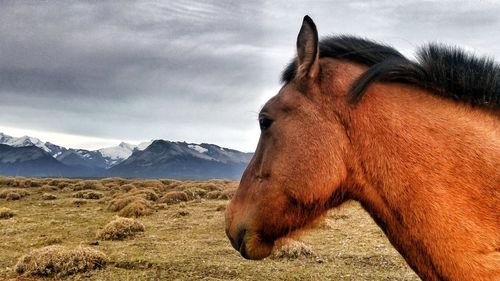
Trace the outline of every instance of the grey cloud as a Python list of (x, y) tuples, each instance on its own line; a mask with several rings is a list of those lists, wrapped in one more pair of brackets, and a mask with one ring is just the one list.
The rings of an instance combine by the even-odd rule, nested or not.
[(407, 52), (427, 41), (441, 41), (460, 44), (497, 57), (500, 53), (496, 32), (499, 28), (500, 4), (466, 1), (460, 5), (445, 1), (242, 1), (184, 1), (89, 1), (1, 1), (0, 9), (0, 125), (122, 139), (170, 138), (191, 141), (209, 141), (236, 148), (252, 151), (257, 139), (256, 113), (264, 100), (279, 86), (279, 73), (293, 56), (296, 36), (303, 16), (309, 13), (316, 22), (321, 35), (336, 33), (351, 33), (390, 43)]

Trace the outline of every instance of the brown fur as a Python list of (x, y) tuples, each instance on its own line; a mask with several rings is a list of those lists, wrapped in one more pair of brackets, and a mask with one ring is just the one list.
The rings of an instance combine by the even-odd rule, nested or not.
[[(226, 210), (226, 232), (234, 247), (246, 258), (259, 259), (270, 255), (275, 240), (309, 226), (328, 210), (350, 199), (358, 200), (383, 230), (391, 242), (423, 280), (500, 280), (500, 120), (497, 112), (475, 108), (433, 95), (426, 91), (412, 86), (392, 83), (375, 83), (368, 88), (362, 101), (355, 106), (349, 105), (348, 94), (352, 83), (365, 71), (366, 67), (342, 60), (310, 57), (297, 60), (317, 65), (297, 67), (297, 78), (287, 84), (262, 109), (261, 115), (273, 120), (271, 126), (262, 132), (255, 154), (243, 176), (239, 187)], [(310, 50), (298, 50), (299, 54), (317, 54)], [(306, 49), (315, 44), (302, 44)]]

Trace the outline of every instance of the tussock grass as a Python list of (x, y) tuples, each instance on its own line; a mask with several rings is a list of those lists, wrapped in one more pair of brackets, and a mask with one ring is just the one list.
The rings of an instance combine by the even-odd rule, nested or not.
[(168, 192), (161, 197), (158, 202), (160, 203), (173, 204), (188, 201), (189, 199), (188, 195), (185, 192), (181, 191), (171, 191), (169, 192)]
[(152, 214), (153, 210), (153, 208), (151, 204), (147, 201), (141, 198), (142, 199), (132, 201), (119, 211), (118, 215), (124, 217), (139, 217), (148, 215)]
[(72, 189), (75, 191), (86, 190), (90, 189), (95, 190), (104, 190), (105, 188), (102, 184), (101, 182), (94, 180), (86, 180), (78, 182), (72, 186)]
[(66, 247), (57, 245), (52, 245), (31, 252), (31, 253), (20, 258), (15, 267), (16, 273), (32, 276), (39, 276), (62, 277), (77, 273), (84, 272), (105, 267), (108, 257), (103, 253), (94, 249), (85, 247), (78, 247), (74, 249), (70, 249)]
[(219, 211), (225, 211), (227, 206), (227, 204), (226, 203), (218, 205), (216, 209), (214, 210)]
[(44, 186), (40, 187), (39, 191), (46, 192), (50, 192), (57, 191), (60, 189), (56, 186), (50, 185), (42, 185)]
[(87, 204), (87, 201), (83, 199), (74, 199), (73, 201), (72, 199), (72, 204), (77, 206), (81, 206), (82, 205)]
[(271, 255), (271, 259), (292, 259), (307, 258), (316, 257), (316, 255), (313, 251), (311, 247), (307, 245), (303, 242), (288, 238), (283, 238), (276, 242), (276, 244)]
[(197, 187), (194, 187), (184, 190), (184, 192), (187, 196), (189, 200), (197, 199), (199, 198), (203, 198), (207, 193), (208, 192), (204, 189)]
[(44, 193), (43, 195), (42, 193), (42, 199), (45, 200), (53, 200), (58, 199), (56, 198), (58, 197), (53, 194), (48, 193)]
[(122, 240), (133, 236), (145, 230), (144, 225), (137, 221), (129, 218), (118, 217), (106, 225), (97, 234), (97, 239), (110, 240)]
[(120, 185), (120, 190), (125, 191), (123, 192), (128, 192), (136, 188), (135, 185), (131, 184), (125, 184), (121, 186)]
[(236, 188), (228, 188), (230, 189), (223, 190), (220, 194), (217, 199), (224, 200), (229, 200), (233, 197), (235, 192), (236, 192)]
[(52, 186), (54, 186), (58, 188), (58, 189), (62, 189), (70, 186), (76, 181), (64, 179), (51, 179), (53, 180), (48, 181), (47, 185)]
[[(408, 280), (419, 280), (396, 251), (392, 247), (370, 216), (360, 208), (359, 204), (347, 204), (342, 208), (328, 213), (325, 217), (331, 225), (327, 229), (322, 227), (303, 233), (301, 238), (304, 244), (314, 250), (313, 257), (308, 257), (302, 250), (289, 253), (279, 258), (271, 258), (258, 262), (244, 260), (231, 246), (224, 232), (224, 208), (228, 201), (217, 199), (223, 191), (234, 189), (239, 185), (237, 181), (216, 180), (202, 181), (174, 180), (146, 181), (115, 178), (99, 180), (104, 189), (85, 189), (80, 191), (91, 191), (105, 194), (99, 201), (72, 197), (77, 192), (71, 188), (75, 185), (83, 186), (82, 181), (75, 179), (46, 179), (0, 178), (0, 190), (25, 190), (32, 194), (20, 200), (0, 200), (0, 205), (15, 211), (14, 219), (0, 220), (0, 241), (5, 241), (0, 252), (0, 280), (28, 279), (45, 280), (38, 276), (15, 276), (12, 271), (21, 254), (45, 246), (57, 244), (72, 247), (79, 245), (93, 245), (98, 249), (102, 249), (109, 257), (108, 266), (102, 270), (97, 270), (75, 275), (62, 277), (65, 273), (49, 273), (58, 280), (270, 280)], [(147, 232), (117, 242), (95, 238), (97, 234), (129, 204), (137, 200), (149, 206), (152, 215), (141, 217), (140, 221), (145, 227)], [(150, 192), (140, 190), (151, 190), (161, 197), (168, 192), (184, 192), (201, 190), (205, 190), (206, 194), (192, 200), (181, 201), (174, 205), (160, 202), (161, 198), (154, 202)], [(59, 199), (51, 202), (42, 201), (43, 192), (56, 195)], [(134, 186), (127, 192), (119, 188), (127, 184)], [(46, 186), (56, 186), (59, 190), (47, 190)], [(134, 209), (132, 204), (130, 214), (137, 214)], [(30, 187), (39, 183), (40, 187)], [(108, 211), (108, 207), (117, 210)]]
[(213, 190), (213, 191), (208, 192), (205, 197), (208, 199), (215, 199), (219, 198), (220, 194), (221, 196), (221, 191), (217, 190)]
[(162, 181), (158, 180), (145, 180), (141, 181), (135, 182), (133, 183), (138, 187), (147, 188), (157, 191), (155, 192), (160, 192), (165, 190), (165, 186)]
[(209, 182), (205, 182), (207, 183), (200, 184), (199, 188), (206, 190), (207, 192), (214, 191), (221, 191), (225, 188), (220, 185), (215, 184), (217, 183)]
[(90, 199), (96, 200), (101, 198), (105, 195), (103, 193), (94, 191), (92, 190), (83, 190), (75, 193), (73, 195), (74, 198), (89, 199)]
[(165, 179), (167, 180), (162, 180), (162, 182), (166, 190), (168, 190), (175, 189), (183, 184), (183, 182), (178, 180), (170, 179)]
[(129, 191), (128, 195), (140, 197), (150, 201), (157, 201), (159, 198), (158, 194), (153, 190), (151, 189), (137, 189)]
[(103, 185), (107, 185), (111, 184), (113, 185), (120, 186), (126, 183), (128, 180), (122, 178), (116, 177), (113, 177), (109, 178), (105, 178), (100, 180), (100, 181)]
[(11, 209), (4, 207), (0, 207), (0, 219), (7, 219), (12, 218), (15, 214)]
[(110, 211), (117, 212), (121, 210), (127, 206), (130, 203), (137, 200), (141, 200), (142, 198), (134, 196), (125, 196), (121, 195), (111, 200), (108, 205), (107, 209)]
[(153, 213), (154, 208), (151, 202), (152, 201), (147, 199), (158, 199), (158, 196), (153, 191), (149, 190), (137, 190), (132, 192), (118, 195), (113, 199), (110, 202), (107, 207), (108, 211), (119, 212), (118, 215), (125, 217), (137, 217), (149, 215)]
[(5, 190), (0, 190), (0, 199), (13, 200), (18, 200), (31, 194), (27, 191), (23, 189), (3, 189)]

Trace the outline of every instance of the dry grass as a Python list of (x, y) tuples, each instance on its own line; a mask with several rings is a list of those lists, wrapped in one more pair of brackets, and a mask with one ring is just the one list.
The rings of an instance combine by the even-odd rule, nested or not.
[(123, 192), (127, 192), (136, 188), (133, 184), (125, 184), (121, 186), (120, 185), (120, 190), (125, 191)]
[(81, 272), (86, 272), (91, 270), (103, 268), (108, 260), (108, 258), (104, 253), (90, 248), (80, 247), (73, 249), (69, 249), (63, 246), (55, 245), (53, 246), (48, 246), (31, 252), (31, 253), (20, 258), (15, 267), (16, 273), (32, 276), (56, 276), (61, 277), (70, 275)]
[(104, 187), (101, 182), (100, 182), (96, 180), (86, 180), (78, 182), (72, 186), (72, 189), (75, 191), (92, 189), (93, 190), (103, 190), (104, 188)]
[(116, 212), (121, 210), (127, 206), (129, 204), (134, 201), (143, 200), (142, 198), (133, 196), (121, 195), (120, 195), (110, 201), (107, 208), (110, 211)]
[(57, 191), (60, 189), (56, 186), (50, 185), (44, 185), (39, 189), (40, 191), (49, 192)]
[(3, 189), (5, 190), (0, 190), (0, 199), (13, 200), (20, 200), (20, 199), (29, 195), (31, 194), (27, 191), (23, 189)]
[(92, 190), (83, 190), (75, 193), (73, 195), (74, 198), (86, 199), (90, 199), (95, 200), (102, 198), (104, 196), (103, 193), (94, 191)]
[(187, 201), (190, 199), (189, 198), (185, 192), (181, 191), (170, 191), (165, 194), (159, 199), (159, 203), (173, 204)]
[[(418, 280), (372, 220), (357, 204), (349, 204), (338, 210), (330, 212), (326, 217), (327, 221), (322, 227), (306, 233), (299, 239), (314, 251), (313, 257), (299, 255), (295, 259), (289, 252), (285, 258), (266, 259), (258, 262), (245, 260), (231, 246), (224, 232), (224, 207), (229, 201), (216, 199), (223, 193), (231, 194), (239, 182), (222, 180), (198, 181), (159, 180), (143, 181), (114, 178), (84, 183), (75, 179), (46, 179), (0, 178), (0, 192), (7, 190), (24, 190), (31, 194), (21, 200), (0, 200), (0, 206), (15, 210), (16, 216), (12, 219), (0, 220), (0, 241), (5, 241), (0, 248), (0, 280), (39, 280), (38, 276), (20, 276), (15, 273), (15, 263), (23, 253), (54, 244), (73, 249), (81, 245), (88, 245), (107, 254), (109, 258), (106, 268), (62, 277), (64, 273), (56, 273), (56, 279), (76, 280), (270, 280)], [(150, 215), (141, 217), (140, 222), (148, 230), (132, 238), (119, 241), (96, 240), (96, 234), (132, 202), (141, 202), (149, 206)], [(74, 198), (73, 186), (86, 187), (80, 191), (100, 192), (104, 196), (99, 200)], [(187, 201), (174, 201), (178, 204), (167, 204), (161, 200), (169, 201), (163, 196), (155, 202), (153, 192), (158, 196), (168, 194), (184, 194)], [(206, 194), (189, 201), (186, 191), (206, 190)], [(59, 199), (49, 202), (43, 200), (43, 193), (55, 194)], [(127, 192), (119, 187), (129, 184), (134, 187)], [(54, 186), (59, 190), (48, 189), (43, 186)], [(209, 197), (212, 191), (215, 197)]]
[(158, 194), (152, 189), (146, 188), (142, 188), (144, 189), (138, 189), (132, 190), (128, 192), (128, 196), (135, 196), (143, 198), (150, 201), (157, 201), (159, 198)]
[(154, 200), (147, 200), (150, 199), (158, 199), (157, 195), (151, 190), (139, 190), (135, 191), (131, 191), (127, 193), (118, 195), (113, 199), (109, 203), (107, 208), (109, 211), (118, 212), (119, 215), (125, 217), (137, 217), (149, 215), (153, 213), (154, 207), (150, 202)]
[(152, 206), (148, 201), (144, 200), (141, 198), (142, 199), (132, 201), (119, 211), (119, 216), (131, 218), (129, 217), (139, 217), (149, 215), (151, 215), (153, 211), (153, 207)]
[(236, 190), (235, 188), (230, 188), (232, 189), (227, 189), (221, 192), (218, 197), (217, 199), (224, 200), (230, 200), (233, 196)]
[(58, 199), (56, 198), (58, 197), (53, 194), (48, 193), (44, 193), (43, 195), (42, 193), (42, 199), (45, 200), (53, 200)]
[(208, 199), (218, 199), (221, 194), (221, 191), (217, 190), (212, 190), (214, 191), (209, 191), (206, 195), (205, 197)]
[(15, 214), (11, 209), (3, 207), (0, 207), (0, 219), (7, 219), (12, 218)]
[(77, 206), (81, 206), (82, 205), (87, 204), (87, 200), (81, 199), (74, 199), (73, 201), (72, 199), (72, 204)]
[(316, 255), (313, 251), (311, 247), (305, 244), (304, 242), (288, 238), (284, 238), (277, 242), (274, 248), (272, 253), (271, 258), (276, 259), (290, 259), (307, 258), (316, 257)]
[(105, 240), (122, 240), (126, 238), (131, 237), (135, 235), (140, 232), (144, 232), (144, 225), (134, 219), (118, 217), (112, 221), (106, 225), (105, 225), (103, 229), (97, 233), (97, 238)]

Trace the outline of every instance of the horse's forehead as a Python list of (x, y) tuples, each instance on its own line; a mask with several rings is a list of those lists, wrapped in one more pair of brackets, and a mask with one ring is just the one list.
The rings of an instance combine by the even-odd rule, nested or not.
[(330, 58), (323, 58), (320, 60), (321, 66), (321, 75), (323, 76), (322, 83), (323, 88), (328, 88), (329, 95), (334, 94), (332, 95), (342, 96), (347, 95), (352, 85), (356, 80), (362, 74), (367, 70), (366, 66), (355, 63), (349, 61)]
[[(320, 86), (322, 91), (321, 95), (336, 96), (343, 96), (347, 95), (352, 85), (361, 74), (366, 71), (367, 67), (347, 61), (329, 58), (323, 58), (320, 60), (322, 77)], [(262, 111), (274, 111), (272, 110), (288, 111), (292, 109), (306, 104), (313, 103), (313, 99), (309, 99), (305, 96), (309, 93), (301, 93), (295, 86), (293, 82), (283, 86), (276, 96), (270, 99), (264, 106)], [(323, 101), (319, 99), (315, 101)]]
[(301, 103), (304, 98), (303, 94), (298, 91), (291, 85), (285, 85), (278, 93), (277, 95), (272, 98), (267, 102), (263, 108), (263, 111), (270, 111), (275, 110), (284, 111), (288, 111), (296, 107)]

